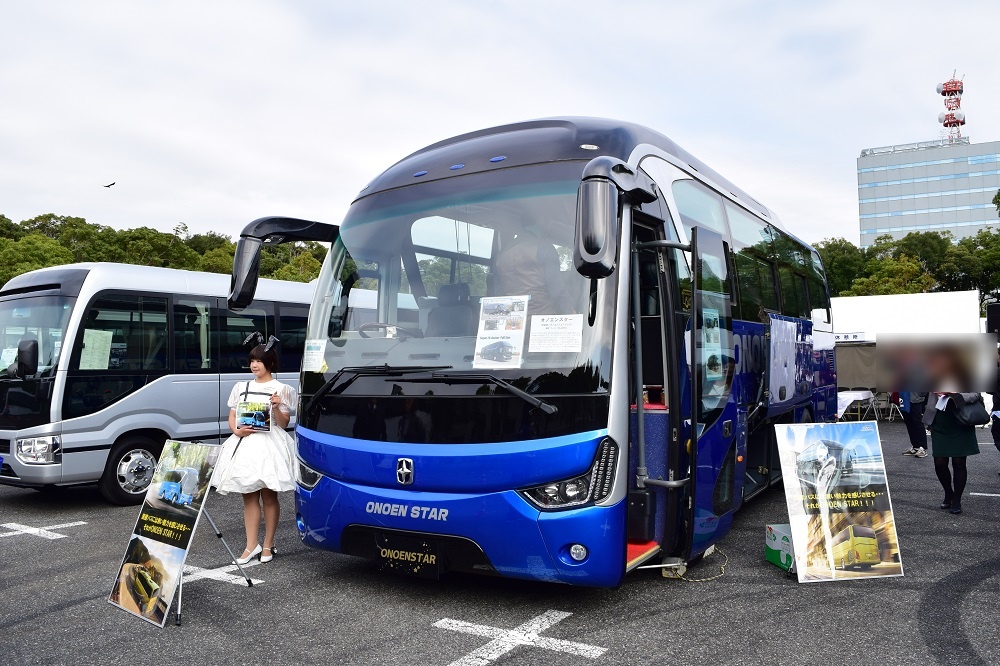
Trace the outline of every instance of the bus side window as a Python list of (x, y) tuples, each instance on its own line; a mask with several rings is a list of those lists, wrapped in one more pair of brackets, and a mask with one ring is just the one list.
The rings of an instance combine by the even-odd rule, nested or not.
[(282, 370), (289, 372), (297, 371), (301, 366), (306, 336), (308, 308), (302, 306), (278, 304), (278, 312), (279, 336), (281, 340), (279, 351)]
[(782, 313), (787, 316), (799, 318), (809, 318), (808, 304), (806, 302), (806, 290), (804, 278), (791, 270), (789, 266), (781, 265), (778, 270), (781, 281), (782, 307)]
[(166, 371), (168, 347), (166, 313), (166, 299), (146, 296), (124, 296), (111, 295), (94, 300), (75, 345), (71, 366), (72, 370), (157, 371)]
[(220, 366), (220, 372), (249, 372), (249, 345), (243, 344), (247, 336), (256, 331), (262, 335), (265, 341), (275, 333), (273, 307), (271, 303), (255, 302), (240, 312), (230, 311), (225, 306), (225, 301), (221, 300), (220, 324), (218, 328), (217, 341)]
[(717, 232), (725, 238), (729, 236), (726, 219), (723, 210), (723, 200), (721, 196), (698, 182), (690, 179), (676, 180), (671, 187), (680, 215), (682, 224), (689, 240), (691, 236), (691, 229), (695, 226), (705, 227)]
[(218, 371), (218, 356), (212, 353), (212, 332), (211, 302), (206, 299), (176, 299), (173, 306), (175, 357), (175, 371), (181, 373), (207, 371)]

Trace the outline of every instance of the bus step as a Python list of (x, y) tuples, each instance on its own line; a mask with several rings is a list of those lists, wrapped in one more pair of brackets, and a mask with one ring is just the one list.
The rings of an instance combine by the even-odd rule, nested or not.
[(627, 545), (627, 564), (626, 571), (630, 571), (659, 553), (660, 549), (660, 545), (653, 540), (648, 542), (639, 543), (629, 542)]

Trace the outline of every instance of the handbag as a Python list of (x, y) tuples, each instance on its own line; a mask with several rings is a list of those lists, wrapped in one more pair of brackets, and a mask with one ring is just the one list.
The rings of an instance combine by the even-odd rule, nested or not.
[[(987, 411), (981, 394), (961, 394), (963, 404), (958, 407), (955, 414), (955, 418), (961, 423), (968, 426), (979, 426), (991, 423), (991, 416)], [(967, 396), (976, 395), (975, 399), (968, 401), (964, 398)]]

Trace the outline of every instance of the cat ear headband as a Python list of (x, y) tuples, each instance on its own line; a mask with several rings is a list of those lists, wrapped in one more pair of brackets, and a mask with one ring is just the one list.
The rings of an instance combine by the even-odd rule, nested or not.
[(281, 342), (276, 336), (270, 335), (265, 343), (264, 337), (259, 331), (253, 331), (244, 340), (243, 344), (252, 348), (262, 344), (266, 345), (263, 351), (267, 352), (276, 344)]

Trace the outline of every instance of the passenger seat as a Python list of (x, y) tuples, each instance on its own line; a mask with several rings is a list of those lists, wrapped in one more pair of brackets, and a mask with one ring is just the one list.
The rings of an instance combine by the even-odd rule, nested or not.
[(476, 331), (477, 312), (472, 302), (468, 283), (443, 284), (439, 289), (437, 304), (429, 313), (427, 329), (425, 333), (425, 337), (470, 336), (475, 335)]

